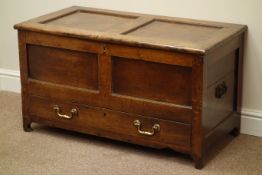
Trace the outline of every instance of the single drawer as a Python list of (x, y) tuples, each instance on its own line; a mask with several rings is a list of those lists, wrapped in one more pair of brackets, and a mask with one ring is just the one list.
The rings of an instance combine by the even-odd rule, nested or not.
[(106, 137), (154, 147), (167, 147), (187, 151), (190, 149), (191, 125), (153, 118), (145, 117), (137, 115), (132, 115), (125, 113), (99, 108), (88, 107), (71, 103), (66, 103), (54, 100), (31, 96), (30, 98), (29, 113), (33, 121), (42, 121), (55, 126), (67, 129), (79, 131), (95, 135), (99, 135)]

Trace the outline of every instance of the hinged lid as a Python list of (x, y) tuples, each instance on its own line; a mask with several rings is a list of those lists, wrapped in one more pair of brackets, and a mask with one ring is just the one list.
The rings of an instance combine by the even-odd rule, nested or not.
[(85, 38), (93, 40), (97, 40), (107, 42), (121, 43), (152, 48), (166, 49), (192, 53), (204, 54), (229, 39), (245, 31), (247, 27), (243, 25), (203, 21), (187, 19), (149, 15), (114, 11), (105, 10), (90, 8), (78, 7), (74, 6), (54, 13), (43, 16), (15, 25), (16, 29), (50, 33), (61, 35), (72, 36), (80, 38)]

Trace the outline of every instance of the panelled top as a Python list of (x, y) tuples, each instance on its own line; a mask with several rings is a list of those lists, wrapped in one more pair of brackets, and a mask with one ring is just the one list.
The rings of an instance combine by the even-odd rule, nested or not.
[(16, 29), (33, 31), (63, 35), (107, 42), (120, 43), (137, 46), (152, 48), (172, 50), (191, 53), (204, 54), (228, 40), (240, 34), (246, 30), (246, 26), (242, 25), (216, 22), (212, 22), (195, 20), (160, 16), (147, 15), (143, 14), (122, 12), (73, 6), (69, 8), (65, 9), (43, 16), (15, 25)]

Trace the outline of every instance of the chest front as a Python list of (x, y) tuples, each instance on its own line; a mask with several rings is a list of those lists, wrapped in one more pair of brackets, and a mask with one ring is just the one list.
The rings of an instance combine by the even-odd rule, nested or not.
[(22, 23), (15, 26), (19, 31), (19, 42), (20, 64), (22, 91), (23, 123), (25, 131), (31, 130), (30, 123), (36, 122), (85, 133), (157, 148), (169, 148), (189, 154), (194, 158), (197, 168), (202, 168), (203, 156), (216, 140), (231, 131), (239, 129), (239, 118), (241, 82), (242, 66), (242, 49), (245, 26), (147, 15), (111, 11), (78, 7), (72, 7), (67, 9)]

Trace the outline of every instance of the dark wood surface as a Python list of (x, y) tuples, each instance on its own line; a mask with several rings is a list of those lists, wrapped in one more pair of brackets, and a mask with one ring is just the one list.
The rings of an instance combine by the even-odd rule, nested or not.
[[(74, 127), (76, 131), (78, 127), (87, 128), (92, 128), (100, 132), (100, 131), (111, 132), (117, 134), (125, 135), (128, 140), (130, 135), (133, 138), (143, 139), (149, 143), (153, 142), (183, 147), (183, 150), (189, 150), (190, 146), (190, 137), (191, 125), (179, 123), (158, 119), (154, 119), (141, 116), (137, 115), (133, 115), (126, 113), (115, 112), (111, 110), (80, 105), (73, 103), (66, 103), (56, 100), (52, 100), (36, 97), (30, 97), (29, 110), (29, 115), (33, 116), (37, 116), (50, 121), (54, 121)], [(134, 120), (139, 120), (142, 124), (142, 129), (146, 131), (151, 131), (152, 126), (155, 124), (160, 124), (161, 128), (160, 129), (161, 132), (157, 132), (153, 137), (140, 135), (137, 130), (137, 129), (133, 124)], [(61, 113), (69, 115), (69, 112), (72, 108), (76, 108), (79, 114), (71, 119), (64, 119), (58, 117), (53, 109), (54, 105), (58, 105), (61, 109)]]
[(54, 34), (66, 36), (72, 36), (80, 38), (90, 39), (99, 41), (108, 42), (120, 43), (137, 46), (145, 46), (153, 48), (173, 50), (184, 52), (196, 53), (200, 54), (207, 53), (213, 49), (227, 41), (230, 38), (232, 38), (246, 30), (244, 25), (231, 24), (227, 23), (204, 21), (187, 19), (170, 17), (158, 16), (146, 14), (133, 13), (105, 10), (75, 6), (60, 11), (24, 22), (16, 25), (15, 29), (27, 30)]
[[(229, 115), (234, 111), (233, 105), (234, 105), (233, 101), (234, 99), (233, 94), (234, 96), (233, 90), (234, 92), (234, 76), (233, 72), (221, 79), (212, 86), (208, 88), (207, 89), (207, 104), (205, 110), (205, 116), (211, 116), (209, 117), (203, 118), (203, 125), (206, 126), (204, 131), (206, 134), (213, 128), (214, 128)], [(224, 95), (223, 95), (219, 98), (215, 96), (216, 88), (220, 85), (224, 83), (226, 85), (226, 89), (227, 89)]]
[(181, 105), (192, 106), (192, 97), (191, 93), (192, 85), (192, 70), (191, 68), (179, 66), (156, 63), (145, 61), (138, 61), (136, 60), (117, 57), (112, 57), (112, 93), (131, 96), (136, 97), (177, 104)]
[(79, 52), (62, 49), (56, 49), (48, 47), (39, 46), (33, 45), (28, 45), (28, 55), (29, 73), (29, 77), (36, 80), (42, 81), (59, 84), (62, 84), (75, 87), (88, 89), (95, 90), (99, 90), (98, 83), (98, 55), (85, 52)]
[[(230, 132), (239, 133), (240, 125), (241, 92), (242, 82), (243, 46), (246, 26), (233, 24), (139, 14), (79, 7), (72, 7), (54, 13), (33, 19), (14, 26), (18, 29), (20, 65), (22, 93), (23, 126), (25, 131), (31, 131), (31, 123), (36, 122), (53, 126), (122, 141), (158, 148), (169, 148), (191, 155), (195, 162), (195, 167), (199, 169), (203, 167), (208, 150), (214, 146), (217, 141)], [(71, 119), (60, 118), (53, 108), (56, 104), (60, 107), (60, 113), (70, 116), (70, 111), (75, 108), (77, 112)], [(134, 120), (139, 120), (141, 124), (141, 133), (134, 124)], [(160, 131), (152, 127), (156, 124), (160, 124)]]

